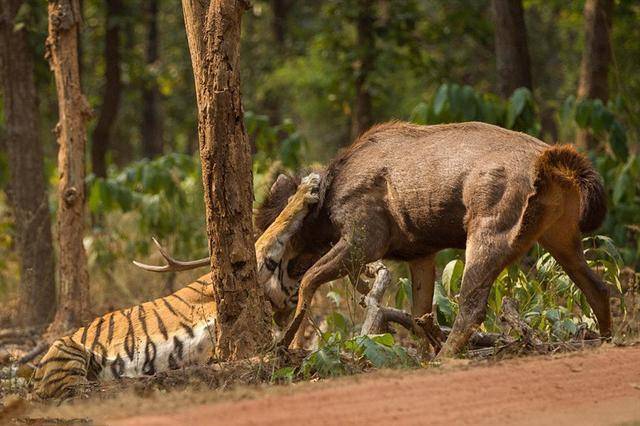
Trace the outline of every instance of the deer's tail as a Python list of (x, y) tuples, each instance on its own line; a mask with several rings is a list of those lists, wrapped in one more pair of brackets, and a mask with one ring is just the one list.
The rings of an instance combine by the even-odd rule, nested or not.
[(538, 178), (536, 184), (543, 185), (547, 182), (553, 181), (562, 185), (573, 185), (578, 189), (580, 197), (580, 214), (579, 227), (582, 232), (591, 232), (597, 229), (603, 222), (607, 211), (607, 203), (605, 190), (600, 176), (591, 164), (588, 159), (579, 153), (570, 145), (551, 146), (541, 154), (536, 163), (536, 167)]

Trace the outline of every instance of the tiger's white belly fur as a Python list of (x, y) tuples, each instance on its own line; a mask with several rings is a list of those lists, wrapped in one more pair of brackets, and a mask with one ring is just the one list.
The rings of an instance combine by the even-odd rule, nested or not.
[[(147, 338), (137, 339), (132, 359), (128, 355), (121, 352), (107, 355), (105, 366), (100, 372), (98, 376), (100, 380), (109, 380), (124, 377), (133, 378), (196, 364), (204, 364), (211, 356), (215, 347), (215, 318), (213, 317), (196, 323), (192, 328), (193, 337), (184, 329), (175, 330), (166, 340), (162, 334), (150, 335), (153, 345), (147, 345)], [(102, 359), (98, 359), (99, 364)]]

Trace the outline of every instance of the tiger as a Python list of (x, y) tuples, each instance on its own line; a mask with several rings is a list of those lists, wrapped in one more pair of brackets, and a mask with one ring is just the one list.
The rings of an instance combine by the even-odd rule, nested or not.
[[(215, 348), (215, 338), (214, 329), (217, 311), (210, 274), (206, 274), (171, 295), (103, 315), (71, 334), (55, 341), (37, 365), (31, 380), (34, 394), (41, 399), (66, 399), (74, 394), (78, 386), (88, 382), (149, 375), (190, 365), (205, 363), (211, 356)], [(287, 243), (299, 228), (312, 206), (318, 203), (319, 175), (311, 174), (303, 180), (283, 211), (276, 220), (256, 241), (257, 277), (271, 303), (276, 306), (282, 301), (271, 299), (275, 296), (272, 289), (279, 288), (278, 281), (282, 275), (280, 268), (287, 249)]]

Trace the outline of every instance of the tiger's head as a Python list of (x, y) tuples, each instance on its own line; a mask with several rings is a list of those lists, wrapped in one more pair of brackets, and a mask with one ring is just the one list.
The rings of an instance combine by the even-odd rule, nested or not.
[[(325, 236), (322, 235), (322, 228), (318, 215), (318, 209), (321, 208), (322, 198), (320, 201), (305, 219), (302, 226), (290, 240), (283, 255), (272, 276), (265, 284), (264, 290), (271, 303), (274, 313), (274, 320), (280, 326), (286, 325), (291, 314), (296, 307), (298, 296), (298, 289), (305, 273), (328, 249)], [(290, 201), (296, 192), (302, 180), (299, 176), (280, 174), (272, 185), (265, 199), (255, 212), (254, 221), (256, 232), (260, 235), (272, 224)]]

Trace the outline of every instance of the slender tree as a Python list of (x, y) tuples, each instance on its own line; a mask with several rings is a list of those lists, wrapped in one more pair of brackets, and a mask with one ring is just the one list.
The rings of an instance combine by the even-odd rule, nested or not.
[(110, 143), (113, 126), (117, 116), (121, 95), (122, 86), (120, 65), (121, 61), (120, 48), (120, 33), (121, 25), (120, 20), (122, 16), (123, 8), (121, 0), (106, 0), (104, 57), (105, 63), (105, 82), (100, 110), (97, 123), (92, 134), (91, 156), (93, 173), (99, 177), (106, 177), (106, 156)]
[(285, 48), (286, 43), (287, 25), (288, 17), (292, 1), (290, 0), (270, 0), (273, 16), (271, 25), (275, 43), (280, 51), (281, 54)]
[(351, 119), (352, 123), (351, 130), (351, 139), (354, 139), (369, 128), (373, 124), (372, 109), (372, 101), (369, 86), (369, 81), (370, 75), (373, 71), (375, 63), (376, 53), (374, 28), (375, 18), (374, 2), (371, 0), (357, 0), (357, 15), (356, 19), (357, 41), (356, 49), (358, 53), (358, 59), (355, 63), (354, 71), (355, 73), (355, 96)]
[(532, 83), (530, 59), (527, 40), (527, 36), (522, 0), (492, 0), (492, 7), (494, 19), (495, 50), (498, 79), (498, 92), (505, 98), (510, 96), (517, 88), (524, 87), (532, 89)]
[[(291, 11), (292, 0), (271, 0), (270, 3), (272, 13), (271, 28), (271, 34), (273, 38), (273, 52), (274, 64), (280, 64), (286, 60), (288, 47), (287, 41), (288, 23), (288, 17)], [(282, 122), (282, 94), (277, 90), (269, 90), (260, 103), (259, 109), (269, 116), (270, 123), (275, 126)], [(250, 139), (252, 153), (256, 152), (255, 140)], [(281, 132), (277, 137), (285, 137)]]
[(86, 124), (91, 115), (90, 107), (81, 90), (77, 52), (78, 30), (81, 20), (78, 0), (50, 0), (48, 4), (48, 36), (46, 42), (46, 56), (55, 77), (58, 102), (59, 121), (55, 130), (59, 146), (58, 161), (59, 184), (58, 189), (58, 219), (57, 226), (59, 250), (59, 287), (58, 310), (50, 329), (53, 333), (66, 331), (77, 326), (88, 317), (89, 289), (86, 256), (83, 244), (85, 221), (84, 203), (85, 197), (85, 166)]
[[(163, 131), (160, 107), (160, 91), (155, 76), (151, 76), (144, 83), (142, 96), (143, 102), (142, 139), (143, 153), (146, 158), (152, 158), (162, 154), (163, 148)], [(154, 67), (159, 57), (158, 17), (159, 9), (159, 0), (146, 0), (147, 11), (146, 9), (147, 20), (146, 49), (146, 64), (148, 70)]]
[[(577, 94), (578, 99), (599, 99), (606, 103), (609, 97), (608, 74), (611, 57), (611, 33), (614, 4), (613, 0), (587, 0), (584, 7), (584, 20), (585, 42), (581, 64), (579, 84)], [(578, 131), (576, 140), (576, 144), (583, 148), (595, 148), (596, 141), (592, 134), (586, 131)]]
[(55, 310), (55, 283), (51, 225), (44, 168), (43, 149), (40, 137), (40, 118), (38, 112), (38, 101), (34, 73), (33, 49), (29, 46), (27, 29), (16, 29), (16, 16), (25, 0), (0, 0), (0, 43), (3, 47), (0, 51), (0, 76), (2, 83), (3, 99), (6, 122), (6, 139), (4, 143), (9, 160), (10, 178), (8, 194), (13, 208), (16, 231), (16, 245), (19, 253), (21, 279), (19, 291), (20, 314), (18, 318), (22, 325), (29, 326), (46, 324), (50, 321)]
[(256, 282), (256, 265), (252, 224), (252, 189), (250, 148), (243, 122), (243, 111), (241, 103), (239, 57), (241, 18), (249, 3), (243, 0), (182, 0), (187, 35), (194, 75), (198, 112), (198, 130), (204, 187), (207, 231), (211, 256), (212, 279), (218, 308), (216, 327), (217, 353), (224, 358), (241, 358), (254, 355), (271, 341), (270, 325), (271, 321), (269, 306), (261, 288)]

